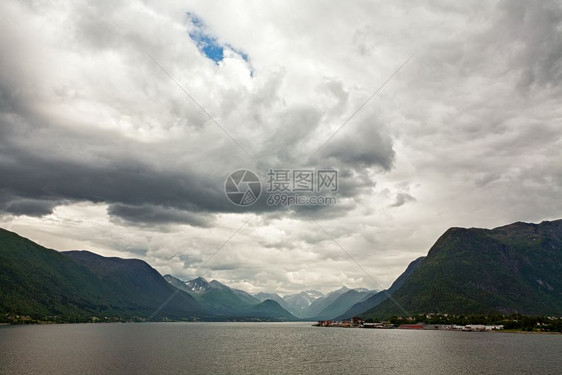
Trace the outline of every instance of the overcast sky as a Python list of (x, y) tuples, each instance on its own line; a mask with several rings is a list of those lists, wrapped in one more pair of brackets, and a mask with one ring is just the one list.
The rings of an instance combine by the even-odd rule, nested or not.
[[(274, 291), (284, 294), (307, 289), (326, 291), (341, 287), (385, 288), (417, 257), (425, 254), (440, 235), (451, 226), (491, 228), (517, 221), (537, 222), (562, 218), (562, 6), (560, 1), (291, 1), (52, 1), (7, 0), (0, 3), (0, 197), (0, 226), (57, 250), (86, 249), (103, 255), (142, 258), (162, 273), (186, 279), (202, 276), (253, 292)], [(256, 204), (241, 208), (230, 203), (223, 190), (228, 174), (243, 167), (255, 171), (263, 181), (269, 168), (304, 169), (332, 168), (340, 173), (336, 206), (277, 208), (265, 205), (265, 192)]]

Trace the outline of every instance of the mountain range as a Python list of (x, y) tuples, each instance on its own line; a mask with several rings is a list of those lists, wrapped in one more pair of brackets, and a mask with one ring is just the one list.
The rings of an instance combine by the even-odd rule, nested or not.
[[(144, 261), (101, 256), (88, 251), (70, 251), (60, 252), (45, 248), (12, 232), (0, 229), (0, 313), (30, 316), (37, 319), (72, 321), (85, 321), (94, 316), (126, 319), (222, 320), (257, 320), (288, 321), (311, 317), (309, 308), (317, 305), (312, 302), (330, 301), (348, 289), (344, 288), (326, 295), (315, 291), (304, 292), (283, 298), (276, 294), (260, 293), (254, 296), (242, 290), (229, 287), (216, 280), (208, 281), (201, 277), (186, 282), (169, 275), (162, 276)], [(293, 316), (292, 311), (305, 313)]]
[(236, 318), (261, 318), (275, 320), (295, 320), (295, 317), (287, 311), (277, 302), (270, 299), (260, 300), (241, 290), (231, 288), (215, 280), (209, 282), (202, 277), (197, 278), (189, 281), (183, 281), (170, 275), (164, 275), (165, 280), (175, 287), (193, 296), (200, 304), (207, 317), (216, 320)]
[(63, 317), (65, 321), (81, 321), (92, 316), (110, 316), (124, 319), (137, 318), (158, 318), (166, 316), (172, 319), (185, 319), (190, 320), (203, 314), (201, 307), (192, 296), (184, 292), (178, 292), (172, 300), (157, 312), (163, 301), (162, 297), (174, 294), (176, 289), (172, 286), (155, 270), (143, 261), (131, 259), (107, 258), (85, 251), (68, 252), (63, 253), (45, 248), (12, 232), (0, 229), (0, 312), (27, 315), (38, 319), (48, 317), (52, 318)]
[(282, 296), (276, 293), (259, 293), (252, 295), (242, 290), (229, 287), (216, 280), (208, 281), (201, 277), (184, 281), (170, 275), (163, 276), (144, 261), (101, 256), (88, 251), (72, 251), (60, 252), (45, 248), (12, 232), (0, 229), (0, 319), (12, 313), (56, 321), (89, 321), (91, 316), (146, 320), (263, 320), (274, 321), (344, 319), (356, 316), (375, 318), (433, 312), (460, 314), (485, 313), (513, 313), (562, 316), (562, 219), (538, 224), (516, 223), (494, 229), (464, 228), (449, 228), (430, 249), (428, 255), (414, 260), (387, 290), (375, 291), (343, 287), (326, 294), (313, 290)]
[(282, 297), (275, 293), (257, 293), (252, 295), (242, 290), (232, 288), (223, 284), (216, 280), (208, 281), (201, 277), (187, 281), (183, 281), (170, 275), (165, 275), (164, 279), (172, 285), (192, 295), (201, 305), (206, 312), (210, 314), (237, 316), (245, 316), (251, 307), (269, 300), (273, 301), (290, 314), (284, 317), (288, 319), (290, 315), (299, 319), (313, 320), (330, 318), (346, 311), (357, 302), (375, 293), (366, 289), (350, 289), (345, 286), (325, 295), (320, 292), (311, 290)]
[(372, 305), (361, 314), (367, 317), (384, 317), (392, 315), (404, 315), (404, 310), (411, 314), (417, 313), (438, 312), (458, 314), (493, 313), (518, 313), (526, 315), (551, 315), (562, 316), (562, 219), (534, 224), (519, 222), (490, 230), (477, 228), (451, 228), (444, 233), (431, 248), (427, 256), (420, 260), (399, 288), (391, 293), (392, 299), (386, 298), (379, 303)]
[(344, 286), (343, 287), (326, 294), (314, 290), (310, 290), (295, 294), (292, 294), (282, 297), (277, 294), (267, 293), (258, 293), (253, 296), (261, 300), (266, 299), (270, 299), (278, 301), (284, 308), (300, 319), (313, 320), (329, 319), (335, 317), (351, 308), (354, 304), (367, 298), (376, 293), (376, 291), (371, 291), (364, 288), (350, 289)]

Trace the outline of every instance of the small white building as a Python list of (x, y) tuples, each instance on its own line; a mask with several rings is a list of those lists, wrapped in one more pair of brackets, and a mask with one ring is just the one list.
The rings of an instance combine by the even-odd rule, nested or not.
[(486, 326), (484, 325), (467, 325), (465, 326), (466, 330), (477, 331), (484, 331), (486, 330)]
[(486, 325), (485, 328), (487, 331), (490, 330), (502, 330), (504, 327), (504, 325)]

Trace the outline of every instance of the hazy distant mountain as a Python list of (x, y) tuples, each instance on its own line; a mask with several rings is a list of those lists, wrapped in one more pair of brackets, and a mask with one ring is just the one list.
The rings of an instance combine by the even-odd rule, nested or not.
[[(291, 312), (296, 316), (303, 319), (329, 319), (341, 314), (350, 308), (356, 303), (370, 296), (375, 292), (364, 288), (356, 289), (350, 289), (344, 286), (339, 289), (333, 291), (325, 295), (319, 292), (313, 290), (286, 296), (283, 298), (288, 305), (287, 310)], [(264, 294), (266, 297), (268, 294)], [(345, 297), (339, 298), (345, 295)]]
[(373, 308), (385, 300), (402, 285), (424, 258), (425, 257), (420, 257), (410, 263), (405, 271), (396, 279), (388, 290), (384, 290), (370, 295), (363, 300), (356, 303), (340, 315), (335, 318), (337, 320), (341, 320), (348, 319), (352, 317), (360, 315)]
[[(452, 228), (446, 231), (431, 248), (426, 258), (422, 260), (409, 277), (392, 295), (396, 302), (410, 313), (436, 312), (464, 314), (469, 313), (488, 313), (492, 312), (555, 315), (562, 315), (562, 220), (550, 222), (546, 221), (539, 224), (530, 224), (520, 222), (490, 230), (474, 228)], [(391, 300), (386, 300), (363, 315), (380, 317), (397, 314), (403, 314), (402, 310)]]
[(276, 293), (266, 293), (262, 292), (260, 293), (254, 294), (254, 297), (262, 301), (269, 299), (273, 300), (279, 303), (285, 310), (290, 311), (290, 308), (288, 303), (280, 296)]
[(304, 313), (304, 318), (315, 318), (323, 310), (327, 307), (333, 302), (341, 295), (349, 291), (350, 289), (344, 286), (339, 289), (333, 291), (317, 299), (311, 303), (309, 307)]
[(356, 304), (367, 299), (377, 293), (376, 291), (369, 291), (362, 288), (363, 291), (359, 291), (355, 289), (352, 289), (340, 294), (335, 294), (336, 298), (326, 305), (318, 312), (315, 311), (313, 316), (314, 320), (322, 320), (333, 319), (343, 314)]
[[(159, 273), (143, 261), (114, 258), (105, 258), (89, 252), (68, 252), (62, 253), (45, 248), (12, 232), (0, 229), (0, 312), (27, 315), (38, 319), (47, 316), (57, 315), (67, 321), (80, 321), (95, 316), (141, 317), (147, 318), (157, 311), (161, 305), (175, 290), (162, 277)], [(164, 316), (190, 319), (202, 315), (202, 307), (187, 293), (179, 293), (155, 315), (156, 319)]]
[(324, 319), (332, 319), (343, 313), (349, 309), (355, 304), (367, 298), (376, 293), (376, 291), (370, 291), (364, 288), (356, 289), (350, 289), (345, 286), (337, 290), (331, 292), (313, 302), (306, 314), (306, 318), (317, 320)]
[[(228, 287), (214, 280), (216, 282), (208, 282), (202, 277), (187, 281), (182, 281), (170, 275), (165, 275), (164, 278), (171, 284), (178, 288), (191, 294), (201, 305), (206, 313), (210, 315), (236, 315), (243, 311), (247, 311), (250, 305), (242, 300)], [(256, 300), (256, 303), (260, 302)]]
[(171, 275), (167, 274), (162, 277), (168, 282), (168, 283), (177, 288), (186, 292), (191, 293), (192, 291), (191, 289), (187, 287), (185, 282)]
[(253, 303), (264, 302), (253, 296), (249, 293), (240, 289), (231, 288), (232, 291), (241, 299), (249, 303)]
[(185, 282), (170, 275), (165, 275), (164, 278), (171, 284), (187, 292), (199, 294), (212, 290), (217, 290), (230, 291), (243, 301), (250, 304), (256, 304), (263, 301), (242, 290), (238, 289), (232, 288), (215, 280), (208, 282), (205, 278), (201, 277)]
[(354, 288), (353, 290), (357, 291), (358, 292), (372, 292), (372, 291), (366, 288)]
[(305, 317), (312, 303), (319, 298), (325, 296), (320, 292), (313, 290), (309, 290), (300, 293), (284, 296), (284, 299), (287, 303), (289, 307), (289, 311), (294, 315), (300, 318)]
[(262, 301), (246, 292), (241, 290), (232, 288), (215, 280), (209, 282), (201, 277), (191, 280), (185, 282), (170, 275), (165, 275), (164, 278), (172, 285), (191, 294), (201, 305), (206, 314), (217, 317), (222, 317), (226, 319), (241, 317), (248, 318), (260, 318), (290, 320), (296, 319), (277, 302)]
[(295, 320), (295, 317), (289, 312), (285, 309), (276, 301), (270, 299), (266, 299), (266, 300), (253, 306), (250, 310), (251, 316), (263, 317), (265, 318), (284, 321), (282, 320), (288, 321)]
[(186, 291), (199, 294), (208, 291), (212, 289), (221, 289), (221, 287), (216, 285), (213, 285), (206, 280), (202, 277), (198, 277), (198, 278), (188, 281), (184, 283), (185, 287), (181, 289)]

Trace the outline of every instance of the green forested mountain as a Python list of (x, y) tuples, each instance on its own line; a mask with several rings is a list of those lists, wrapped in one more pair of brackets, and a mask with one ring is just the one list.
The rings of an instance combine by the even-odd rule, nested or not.
[[(367, 291), (340, 290), (313, 300), (306, 306), (318, 308), (318, 318), (348, 318), (355, 315), (379, 318), (396, 315), (436, 312), (458, 314), (491, 313), (515, 313), (539, 315), (562, 315), (562, 220), (537, 224), (517, 223), (489, 230), (474, 228), (452, 228), (446, 231), (431, 248), (427, 256), (415, 260), (395, 282), (389, 290), (369, 295)], [(267, 299), (263, 302), (243, 291), (231, 288), (215, 280), (208, 282), (202, 278), (184, 282), (167, 275), (165, 279), (145, 262), (132, 259), (106, 258), (87, 251), (59, 252), (45, 248), (12, 232), (0, 229), (0, 317), (13, 314), (63, 321), (85, 321), (93, 316), (126, 319), (196, 319), (219, 320), (243, 319), (290, 320), (296, 319), (275, 301)]]
[(294, 320), (293, 316), (273, 301), (261, 301), (244, 291), (233, 289), (214, 280), (208, 284), (202, 277), (192, 281), (193, 288), (208, 287), (203, 293), (196, 293), (179, 280), (167, 275), (171, 283), (167, 281), (153, 268), (141, 260), (104, 257), (88, 251), (71, 251), (63, 252), (47, 249), (14, 233), (0, 229), (0, 317), (6, 319), (6, 314), (28, 316), (35, 320), (74, 321), (86, 321), (94, 317), (102, 319), (147, 319), (160, 320), (164, 318), (180, 320), (227, 320), (231, 319)]
[(98, 283), (114, 291), (119, 300), (129, 309), (136, 311), (145, 311), (151, 315), (174, 293), (174, 297), (167, 302), (158, 315), (177, 318), (188, 318), (201, 315), (203, 311), (195, 299), (187, 293), (179, 292), (168, 284), (164, 278), (153, 268), (144, 261), (136, 259), (125, 259), (114, 257), (104, 257), (88, 251), (68, 251), (62, 253), (97, 276)]
[(201, 277), (186, 282), (169, 275), (163, 277), (172, 285), (188, 293), (197, 300), (208, 315), (212, 315), (218, 318), (230, 319), (243, 317), (252, 318), (250, 317), (259, 318), (281, 320), (296, 320), (296, 318), (283, 308), (275, 301), (267, 299), (263, 302), (243, 291), (231, 288), (215, 280), (209, 282)]
[(546, 221), (539, 224), (530, 224), (520, 222), (490, 230), (474, 228), (452, 228), (446, 231), (431, 248), (428, 254), (402, 285), (392, 295), (396, 303), (388, 299), (363, 314), (368, 317), (379, 317), (404, 314), (397, 304), (399, 304), (410, 313), (438, 312), (459, 314), (496, 312), (547, 315), (562, 315), (562, 220), (550, 222)]
[[(87, 252), (62, 253), (45, 248), (12, 232), (0, 229), (0, 312), (27, 315), (37, 319), (56, 316), (66, 320), (83, 320), (93, 316), (107, 316), (125, 318), (149, 318), (175, 290), (157, 272), (144, 262), (137, 260), (127, 260), (116, 258), (106, 258)], [(164, 316), (172, 318), (193, 318), (202, 314), (201, 308), (193, 298), (182, 291), (153, 317), (157, 319)]]
[(164, 275), (165, 279), (174, 286), (188, 293), (197, 300), (205, 311), (211, 314), (226, 315), (234, 316), (247, 311), (252, 307), (260, 302), (259, 300), (247, 301), (236, 295), (232, 289), (214, 280), (208, 283), (204, 278), (200, 277), (187, 282), (180, 280), (170, 275)]
[(167, 275), (168, 281), (144, 261), (101, 256), (87, 251), (71, 251), (63, 252), (47, 249), (14, 233), (0, 229), (0, 318), (7, 314), (29, 316), (35, 320), (74, 321), (86, 321), (94, 317), (116, 319), (147, 319), (160, 320), (164, 318), (180, 320), (227, 320), (231, 319), (290, 320), (296, 319), (274, 301), (267, 300), (263, 302), (243, 291), (230, 288), (214, 280), (208, 284), (202, 277), (193, 281), (193, 288), (209, 287), (202, 293), (196, 293), (179, 280)]

